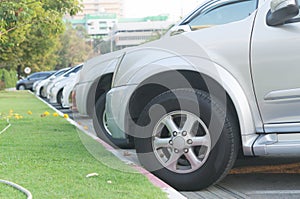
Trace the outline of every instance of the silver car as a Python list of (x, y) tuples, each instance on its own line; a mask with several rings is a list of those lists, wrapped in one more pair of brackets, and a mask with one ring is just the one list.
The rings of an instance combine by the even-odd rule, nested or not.
[(244, 1), (226, 0), (212, 0), (204, 3), (190, 15), (169, 31), (166, 38), (125, 51), (119, 61), (113, 76), (112, 88), (106, 95), (106, 119), (108, 128), (114, 138), (134, 137), (135, 147), (140, 161), (144, 167), (179, 190), (199, 190), (218, 182), (228, 173), (239, 153), (248, 156), (279, 156), (300, 155), (300, 77), (299, 57), (300, 22), (298, 1), (290, 0), (248, 0)]
[(75, 87), (73, 91), (74, 99), (73, 104), (73, 108), (77, 109), (79, 114), (85, 116), (89, 116), (93, 118), (93, 123), (95, 131), (98, 137), (112, 145), (112, 146), (124, 148), (131, 148), (134, 146), (130, 140), (121, 138), (113, 138), (110, 131), (106, 127), (106, 123), (105, 104), (106, 94), (110, 89), (114, 70), (123, 55), (123, 51), (118, 51), (108, 54), (98, 56), (89, 60), (85, 62), (77, 80)]

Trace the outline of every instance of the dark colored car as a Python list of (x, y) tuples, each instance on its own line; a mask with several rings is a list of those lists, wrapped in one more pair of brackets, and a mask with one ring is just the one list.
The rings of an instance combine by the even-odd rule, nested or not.
[(16, 89), (19, 90), (32, 90), (33, 83), (39, 80), (42, 80), (48, 77), (54, 73), (56, 71), (46, 71), (44, 72), (37, 72), (32, 74), (25, 78), (18, 81), (16, 85)]

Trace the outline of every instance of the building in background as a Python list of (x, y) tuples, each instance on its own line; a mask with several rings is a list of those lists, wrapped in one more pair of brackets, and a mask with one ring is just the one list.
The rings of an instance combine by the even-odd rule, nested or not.
[(141, 18), (122, 18), (118, 19), (116, 14), (104, 13), (100, 13), (96, 14), (88, 14), (82, 19), (65, 19), (72, 24), (73, 27), (80, 26), (84, 26), (89, 37), (88, 41), (92, 47), (93, 46), (95, 53), (106, 53), (115, 50), (119, 50), (128, 47), (136, 46), (151, 40), (157, 39), (167, 31), (173, 24), (173, 23), (168, 20), (168, 16), (166, 15), (153, 16)]
[(108, 13), (99, 13), (97, 14), (89, 14), (84, 16), (85, 25), (88, 35), (90, 35), (92, 37), (108, 37), (112, 29), (117, 22), (117, 19), (116, 14)]
[(115, 14), (118, 18), (123, 17), (123, 0), (82, 0), (81, 4), (82, 6), (82, 11), (80, 12), (76, 15), (71, 17), (69, 16), (65, 17), (68, 19), (74, 19), (72, 20), (82, 19), (87, 15), (93, 15), (99, 13), (108, 13)]
[(169, 20), (169, 15), (162, 15), (139, 18), (123, 18), (123, 0), (83, 0), (82, 2), (83, 8), (81, 12), (75, 16), (65, 16), (65, 21), (70, 22), (74, 28), (79, 26), (84, 27), (88, 36), (87, 40), (93, 48), (96, 53), (104, 53), (114, 50), (122, 49), (128, 47), (135, 46), (160, 37), (172, 24)]
[(113, 37), (114, 45), (117, 50), (138, 45), (146, 42), (150, 40), (155, 38), (159, 38), (167, 29), (169, 29), (172, 24), (171, 22), (167, 20), (169, 16), (163, 15), (165, 16), (159, 15), (161, 16), (154, 16), (142, 18), (126, 19), (120, 19), (116, 24), (113, 29)]

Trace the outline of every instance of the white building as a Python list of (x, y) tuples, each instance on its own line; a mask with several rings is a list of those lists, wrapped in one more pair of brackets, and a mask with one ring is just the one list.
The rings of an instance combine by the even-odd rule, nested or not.
[(85, 15), (99, 13), (112, 13), (117, 15), (117, 17), (123, 17), (123, 0), (81, 0), (83, 1), (79, 3), (82, 5), (82, 11), (77, 14), (77, 15), (72, 17), (72, 19), (82, 19)]
[(122, 49), (126, 47), (135, 46), (144, 43), (152, 38), (156, 36), (161, 35), (172, 25), (172, 23), (168, 21), (166, 21), (167, 17), (158, 16), (156, 17), (152, 17), (151, 16), (152, 20), (148, 17), (144, 18), (134, 21), (134, 20), (130, 22), (130, 20), (127, 22), (123, 22), (121, 21), (117, 23), (114, 27), (113, 32), (114, 30), (114, 42), (116, 49)]
[(84, 16), (86, 29), (88, 34), (92, 36), (98, 36), (96, 37), (103, 36), (108, 36), (113, 28), (117, 21), (117, 19), (116, 14), (104, 13), (100, 13), (91, 15), (89, 14)]

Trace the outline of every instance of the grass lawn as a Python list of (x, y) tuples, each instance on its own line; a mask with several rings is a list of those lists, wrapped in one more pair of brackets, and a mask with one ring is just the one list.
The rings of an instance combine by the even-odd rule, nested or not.
[[(143, 175), (136, 173), (128, 166), (124, 164), (104, 149), (98, 143), (82, 133), (78, 131), (63, 118), (53, 116), (53, 111), (28, 92), (3, 92), (0, 92), (0, 132), (6, 125), (6, 117), (10, 117), (10, 122), (12, 126), (0, 136), (0, 179), (2, 179), (14, 182), (28, 189), (33, 194), (33, 198), (53, 198), (57, 199), (70, 198), (107, 198), (111, 199), (116, 198), (166, 198), (166, 194), (156, 187), (151, 184)], [(24, 198), (23, 194), (6, 185), (0, 184), (0, 198), (14, 198), (12, 199)], [(103, 164), (90, 154), (82, 143), (83, 138), (85, 143), (89, 143), (89, 149), (93, 148), (93, 153), (112, 164), (121, 170), (113, 169)], [(88, 173), (98, 173), (100, 176), (85, 178)], [(49, 115), (43, 113), (47, 112), (51, 113)]]

